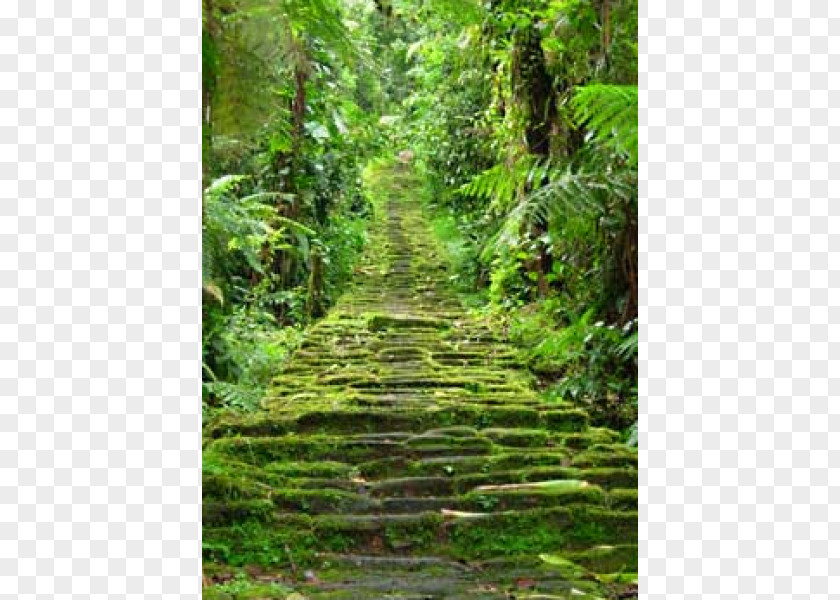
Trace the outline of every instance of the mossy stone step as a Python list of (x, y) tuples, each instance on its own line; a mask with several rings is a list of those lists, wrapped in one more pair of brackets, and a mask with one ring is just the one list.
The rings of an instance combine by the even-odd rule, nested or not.
[(407, 446), (400, 441), (385, 439), (358, 439), (329, 436), (301, 436), (289, 435), (281, 437), (226, 437), (216, 440), (210, 448), (222, 455), (257, 465), (281, 461), (335, 461), (342, 460), (354, 462), (363, 462), (391, 456), (402, 456), (416, 458), (433, 456), (460, 455), (483, 455), (492, 453), (495, 449), (487, 439), (471, 439), (451, 440), (445, 444), (435, 444)]
[(355, 468), (351, 465), (335, 461), (323, 461), (319, 462), (281, 462), (269, 463), (263, 467), (265, 471), (276, 474), (283, 477), (294, 478), (299, 478), (303, 477), (312, 478), (336, 478), (349, 479)]
[[(444, 469), (425, 475), (405, 476), (403, 472), (394, 473), (392, 477), (383, 479), (369, 479), (354, 468), (347, 477), (302, 477), (281, 479), (273, 483), (276, 489), (334, 489), (382, 497), (423, 497), (423, 493), (443, 493), (450, 497), (458, 496), (480, 491), (481, 487), (533, 483), (563, 480), (573, 482), (585, 482), (591, 486), (610, 491), (606, 500), (608, 505), (618, 509), (637, 510), (637, 493), (636, 488), (637, 472), (629, 469), (581, 469), (559, 466), (534, 467), (456, 475), (448, 475)], [(263, 484), (252, 493), (240, 493), (239, 488), (230, 493), (222, 493), (225, 497), (260, 498), (268, 497), (268, 488)], [(530, 493), (540, 494), (538, 489)]]
[(465, 493), (476, 488), (491, 485), (504, 485), (520, 483), (531, 483), (549, 480), (561, 480), (580, 481), (609, 490), (619, 488), (626, 489), (636, 487), (638, 475), (635, 469), (616, 469), (612, 468), (592, 469), (581, 469), (559, 466), (544, 466), (505, 471), (492, 471), (487, 473), (469, 474), (456, 477), (458, 493)]
[[(258, 562), (267, 548), (282, 548), (288, 544), (302, 561), (311, 562), (314, 558), (313, 548), (323, 552), (358, 552), (369, 554), (405, 556), (432, 552), (438, 556), (462, 560), (489, 558), (496, 556), (532, 555), (536, 553), (580, 551), (597, 546), (625, 544), (627, 540), (634, 540), (637, 527), (637, 513), (583, 504), (463, 516), (444, 515), (438, 512), (407, 514), (365, 515), (339, 515), (267, 514), (262, 509), (255, 511), (252, 518), (240, 518), (235, 525), (217, 527), (214, 521), (205, 524), (208, 538), (222, 541), (245, 562)], [(252, 527), (259, 528), (260, 534), (255, 539)], [(254, 527), (245, 526), (244, 522), (251, 522)]]
[(402, 457), (392, 457), (364, 463), (358, 465), (359, 472), (369, 478), (393, 476), (397, 474), (412, 476), (424, 476), (445, 474), (449, 476), (480, 473), (488, 473), (496, 471), (509, 471), (513, 469), (540, 466), (561, 467), (569, 463), (567, 451), (556, 448), (548, 450), (530, 452), (500, 453), (489, 456), (454, 456), (413, 460)]
[(373, 316), (368, 319), (367, 326), (370, 331), (385, 331), (394, 329), (401, 330), (418, 330), (422, 331), (429, 330), (439, 330), (449, 328), (452, 324), (447, 320), (411, 315), (382, 314)]
[(608, 496), (608, 504), (609, 506), (618, 510), (630, 510), (634, 511), (638, 510), (638, 489), (620, 489), (613, 489)]
[(306, 487), (282, 487), (260, 490), (252, 496), (224, 492), (206, 495), (203, 507), (205, 524), (216, 526), (230, 525), (237, 521), (254, 519), (267, 521), (272, 513), (304, 513), (312, 515), (342, 513), (350, 515), (393, 514), (411, 514), (427, 512), (454, 511), (484, 513), (580, 504), (588, 504), (620, 510), (636, 510), (637, 503), (629, 490), (619, 490), (608, 495), (600, 488), (572, 480), (547, 482), (540, 481), (541, 486), (535, 490), (526, 485), (480, 486), (460, 495), (464, 488), (463, 482), (455, 479), (428, 477), (398, 479), (369, 483), (354, 481), (306, 481)]
[(573, 504), (588, 504), (596, 506), (607, 506), (607, 498), (604, 490), (595, 486), (570, 485), (557, 487), (486, 490), (478, 489), (458, 498), (462, 510), (507, 511), (562, 506)]
[[(323, 434), (245, 437), (222, 437), (212, 442), (208, 448), (227, 458), (258, 465), (281, 461), (301, 462), (342, 461), (371, 467), (368, 463), (383, 461), (375, 464), (386, 469), (403, 468), (400, 459), (410, 462), (425, 458), (440, 457), (486, 456), (509, 455), (515, 451), (520, 452), (523, 457), (533, 452), (539, 454), (556, 449), (559, 455), (565, 456), (563, 451), (567, 438), (579, 441), (575, 434), (556, 434), (545, 447), (509, 446), (493, 442), (485, 437), (467, 438), (460, 436), (442, 436), (424, 438), (406, 437), (405, 431), (377, 434), (333, 435)], [(629, 467), (614, 470), (635, 470)]]
[(638, 569), (638, 546), (634, 544), (619, 544), (617, 545), (604, 545), (569, 553), (565, 556), (570, 560), (595, 573), (605, 574), (618, 573), (636, 573)]
[(456, 493), (456, 480), (443, 477), (407, 477), (409, 478), (390, 479), (372, 483), (369, 489), (373, 497), (410, 498), (437, 496), (450, 496)]
[(448, 510), (465, 512), (486, 513), (505, 511), (585, 504), (622, 510), (637, 510), (627, 502), (611, 503), (603, 489), (593, 486), (588, 486), (561, 490), (529, 491), (501, 491), (491, 492), (475, 491), (459, 496), (419, 496), (383, 497), (378, 504), (382, 512), (398, 514)]
[[(221, 419), (207, 426), (205, 433), (214, 438), (229, 436), (277, 436), (292, 433), (325, 433), (346, 434), (384, 431), (398, 431), (421, 432), (453, 426), (467, 426), (488, 430), (487, 436), (503, 445), (537, 445), (538, 440), (545, 444), (550, 438), (552, 432), (584, 432), (588, 426), (588, 416), (582, 411), (575, 409), (547, 410), (540, 411), (528, 406), (454, 406), (421, 410), (388, 410), (363, 409), (347, 410), (340, 409), (308, 410), (303, 405), (296, 416), (289, 416), (279, 409), (273, 414), (233, 419)], [(296, 411), (292, 404), (288, 412)], [(545, 428), (541, 434), (539, 427)]]
[(425, 575), (403, 576), (392, 572), (355, 578), (331, 585), (304, 586), (300, 589), (312, 600), (508, 600), (512, 598), (540, 600), (602, 600), (603, 596), (597, 592), (598, 588), (590, 581), (572, 583), (556, 576), (538, 581), (525, 574), (509, 581), (500, 581), (484, 576), (462, 577), (446, 576), (436, 573)]
[(318, 584), (304, 587), (304, 591), (310, 598), (401, 600), (413, 599), (458, 600), (529, 598), (575, 600), (601, 598), (600, 589), (590, 576), (583, 574), (569, 574), (534, 557), (522, 560), (488, 561), (474, 561), (467, 564), (434, 557), (390, 557), (363, 555), (325, 553), (314, 567), (320, 575)]
[(588, 449), (574, 456), (571, 465), (582, 468), (601, 467), (636, 467), (638, 460), (637, 452), (625, 446), (616, 444), (599, 444), (588, 447)]

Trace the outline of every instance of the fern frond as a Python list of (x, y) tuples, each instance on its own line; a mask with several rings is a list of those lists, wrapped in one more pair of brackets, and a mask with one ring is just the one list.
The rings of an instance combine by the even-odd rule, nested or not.
[(480, 198), (491, 202), (487, 212), (501, 214), (505, 213), (527, 184), (536, 160), (531, 156), (520, 159), (512, 164), (500, 163), (475, 176), (471, 181), (458, 189), (458, 193), (468, 197)]
[(211, 381), (202, 383), (206, 392), (216, 397), (224, 407), (247, 411), (252, 411), (258, 409), (263, 395), (261, 388), (221, 381)]
[(571, 103), (577, 123), (588, 128), (594, 135), (596, 140), (626, 155), (631, 166), (636, 167), (638, 163), (638, 87), (631, 85), (618, 85), (592, 84), (577, 88)]
[(638, 332), (635, 332), (626, 339), (621, 342), (616, 348), (616, 355), (623, 360), (629, 360), (638, 356)]
[(282, 216), (276, 215), (272, 218), (277, 222), (285, 226), (290, 230), (296, 233), (305, 235), (311, 237), (316, 237), (317, 232), (305, 225), (297, 221)]

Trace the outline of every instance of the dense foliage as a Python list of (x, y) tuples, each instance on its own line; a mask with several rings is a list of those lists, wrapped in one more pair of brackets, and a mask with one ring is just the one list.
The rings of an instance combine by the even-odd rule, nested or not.
[(298, 327), (323, 313), (339, 292), (363, 243), (368, 206), (360, 173), (370, 158), (410, 149), (424, 177), (435, 229), (452, 250), (458, 278), (507, 326), (545, 382), (548, 396), (570, 398), (586, 405), (599, 422), (624, 429), (635, 421), (637, 362), (637, 54), (637, 0), (204, 0), (203, 42), (204, 146), (204, 376), (206, 407), (254, 408), (276, 367), (298, 343)]
[(363, 244), (367, 204), (361, 192), (359, 171), (378, 140), (375, 116), (383, 99), (364, 40), (351, 40), (351, 8), (330, 0), (204, 0), (203, 25), (203, 171), (205, 187), (202, 213), (204, 312), (203, 342), (205, 409), (223, 407), (254, 409), (272, 375), (299, 340), (298, 326), (323, 314), (349, 276), (355, 256)]
[(490, 0), (480, 5), (466, 0), (438, 0), (424, 3), (417, 20), (417, 2), (400, 1), (396, 12), (415, 24), (411, 46), (410, 93), (403, 104), (408, 123), (403, 140), (423, 159), (436, 208), (458, 224), (463, 241), (459, 250), (460, 280), (470, 280), (466, 287), (484, 289), (491, 305), (510, 322), (512, 336), (526, 348), (533, 368), (544, 377), (550, 394), (584, 402), (600, 422), (621, 429), (634, 423), (636, 408), (638, 291), (637, 286), (637, 0)]

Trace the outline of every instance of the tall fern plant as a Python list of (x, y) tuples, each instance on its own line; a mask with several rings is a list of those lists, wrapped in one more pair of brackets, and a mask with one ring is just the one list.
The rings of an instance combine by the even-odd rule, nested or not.
[[(624, 322), (632, 320), (637, 315), (637, 206), (638, 186), (637, 113), (638, 95), (636, 86), (596, 84), (577, 89), (571, 104), (576, 125), (587, 130), (587, 143), (572, 159), (557, 158), (521, 160), (519, 164), (529, 165), (527, 175), (509, 176), (501, 184), (499, 166), (487, 171), (465, 188), (468, 192), (493, 195), (496, 202), (510, 206), (489, 250), (498, 253), (506, 246), (527, 241), (522, 236), (537, 222), (555, 234), (545, 237), (548, 243), (577, 249), (570, 252), (555, 247), (556, 260), (575, 261), (588, 272), (598, 272), (601, 282), (601, 303), (605, 312)], [(582, 244), (574, 246), (575, 232), (578, 228), (583, 233)], [(600, 243), (594, 248), (589, 237), (596, 234)], [(580, 223), (588, 223), (592, 226), (580, 229)], [(513, 195), (514, 188), (522, 193)]]
[(202, 258), (203, 316), (202, 341), (205, 396), (214, 397), (218, 403), (237, 408), (253, 407), (261, 396), (261, 386), (268, 378), (262, 363), (280, 360), (289, 340), (278, 338), (281, 334), (273, 331), (276, 324), (270, 314), (261, 308), (258, 292), (267, 286), (255, 285), (263, 278), (268, 281), (274, 253), (293, 251), (303, 254), (311, 245), (315, 232), (303, 225), (278, 215), (274, 204), (286, 198), (281, 193), (244, 193), (250, 183), (243, 175), (228, 175), (215, 181), (204, 191), (202, 223), (203, 233)]

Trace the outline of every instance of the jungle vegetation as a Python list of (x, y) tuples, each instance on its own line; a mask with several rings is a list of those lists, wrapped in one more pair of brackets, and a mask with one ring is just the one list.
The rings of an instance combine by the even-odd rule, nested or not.
[(203, 0), (203, 212), (203, 412), (256, 409), (271, 377), (300, 342), (302, 328), (324, 314), (343, 289), (366, 242), (366, 223), (372, 209), (366, 166), (408, 157), (424, 183), (416, 192), (452, 261), (452, 278), (462, 286), (469, 308), (487, 315), (520, 346), (524, 362), (540, 376), (546, 396), (574, 399), (590, 411), (595, 422), (628, 432), (636, 419), (638, 312), (637, 0)]

